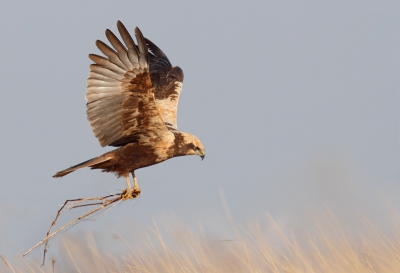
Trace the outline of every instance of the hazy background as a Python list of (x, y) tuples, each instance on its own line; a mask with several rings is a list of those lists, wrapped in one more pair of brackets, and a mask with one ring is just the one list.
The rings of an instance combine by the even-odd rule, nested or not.
[[(92, 221), (81, 223), (51, 241), (50, 254), (57, 254), (59, 237), (90, 231), (100, 234), (108, 249), (123, 250), (113, 238), (118, 233), (135, 246), (130, 234), (141, 233), (155, 218), (158, 223), (181, 221), (196, 228), (199, 221), (208, 227), (206, 232), (220, 239), (229, 239), (230, 235), (224, 231), (228, 225), (221, 199), (222, 189), (234, 219), (240, 225), (254, 218), (263, 218), (268, 211), (281, 227), (302, 231), (329, 207), (345, 227), (358, 229), (362, 224), (356, 213), (363, 214), (385, 232), (391, 233), (393, 211), (400, 210), (399, 103), (400, 46), (400, 1), (332, 1), (325, 3), (314, 1), (215, 2), (107, 1), (74, 1), (62, 2), (38, 1), (3, 1), (0, 13), (0, 93), (0, 140), (1, 145), (0, 200), (0, 254), (10, 258), (21, 254), (43, 238), (56, 212), (65, 199), (103, 195), (122, 190), (126, 181), (98, 171), (80, 170), (61, 179), (51, 178), (56, 172), (106, 152), (109, 148), (102, 149), (93, 135), (85, 114), (85, 89), (91, 61), (86, 57), (90, 53), (100, 54), (95, 45), (95, 39), (106, 40), (104, 33), (106, 27), (117, 33), (116, 21), (120, 19), (131, 32), (136, 26), (165, 52), (172, 63), (183, 68), (185, 79), (179, 107), (179, 129), (197, 135), (206, 147), (206, 158), (188, 157), (177, 158), (136, 172), (143, 193), (139, 200), (124, 202)], [(61, 225), (84, 211), (72, 212), (60, 219)], [(41, 249), (30, 254), (29, 259), (41, 258)]]

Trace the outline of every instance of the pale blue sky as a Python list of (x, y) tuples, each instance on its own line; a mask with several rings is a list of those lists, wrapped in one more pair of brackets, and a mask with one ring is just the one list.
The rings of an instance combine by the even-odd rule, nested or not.
[[(173, 65), (181, 66), (185, 75), (178, 117), (179, 129), (198, 135), (207, 149), (204, 162), (197, 157), (177, 158), (136, 172), (143, 194), (139, 201), (124, 202), (94, 222), (81, 223), (65, 233), (78, 233), (82, 230), (98, 230), (107, 239), (115, 232), (125, 236), (152, 221), (171, 214), (196, 227), (197, 221), (210, 222), (224, 216), (219, 190), (223, 189), (234, 219), (239, 224), (268, 212), (285, 228), (305, 226), (326, 204), (345, 225), (355, 226), (353, 212), (360, 211), (384, 230), (390, 226), (390, 214), (386, 206), (388, 201), (397, 211), (400, 207), (399, 103), (400, 45), (400, 3), (396, 1), (302, 1), (216, 2), (106, 1), (20, 1), (3, 3), (0, 13), (1, 60), (0, 141), (2, 150), (0, 181), (0, 253), (9, 257), (23, 253), (43, 237), (60, 204), (70, 198), (104, 195), (125, 188), (125, 181), (99, 171), (81, 170), (58, 180), (51, 177), (58, 171), (108, 151), (99, 146), (86, 119), (84, 94), (90, 61), (86, 55), (99, 52), (94, 43), (96, 39), (106, 40), (104, 32), (107, 27), (116, 32), (116, 21), (120, 19), (131, 32), (136, 26), (165, 52)], [(57, 237), (49, 253), (57, 253)], [(31, 253), (30, 258), (41, 257), (41, 250)], [(72, 213), (60, 221), (66, 221), (79, 214)]]

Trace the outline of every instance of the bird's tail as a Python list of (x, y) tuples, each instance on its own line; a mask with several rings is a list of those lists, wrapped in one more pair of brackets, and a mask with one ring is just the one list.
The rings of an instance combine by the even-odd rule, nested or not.
[(53, 177), (55, 178), (60, 177), (62, 177), (78, 169), (86, 167), (91, 167), (93, 166), (109, 160), (112, 158), (110, 157), (104, 156), (100, 156), (95, 158), (94, 158), (81, 163), (66, 169), (56, 173)]

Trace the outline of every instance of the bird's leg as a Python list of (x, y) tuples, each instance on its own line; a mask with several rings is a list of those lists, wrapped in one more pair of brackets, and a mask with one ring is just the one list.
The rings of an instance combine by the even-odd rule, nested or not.
[(139, 185), (137, 181), (137, 179), (134, 173), (134, 171), (131, 172), (134, 182), (133, 193), (135, 196), (136, 197), (140, 195), (141, 191)]
[(132, 194), (133, 192), (132, 186), (131, 186), (129, 174), (125, 176), (127, 184), (127, 188), (123, 191), (122, 196), (122, 200), (124, 201), (128, 199), (133, 198)]

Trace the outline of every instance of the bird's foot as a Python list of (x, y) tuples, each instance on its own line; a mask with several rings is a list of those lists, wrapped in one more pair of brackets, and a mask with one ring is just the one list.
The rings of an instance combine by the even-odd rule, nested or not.
[(124, 190), (121, 195), (121, 199), (124, 201), (128, 199), (133, 198), (133, 189), (131, 187), (124, 189)]
[(141, 193), (140, 189), (131, 188), (127, 188), (122, 192), (121, 197), (122, 201), (124, 201), (128, 199), (132, 199), (138, 197)]

